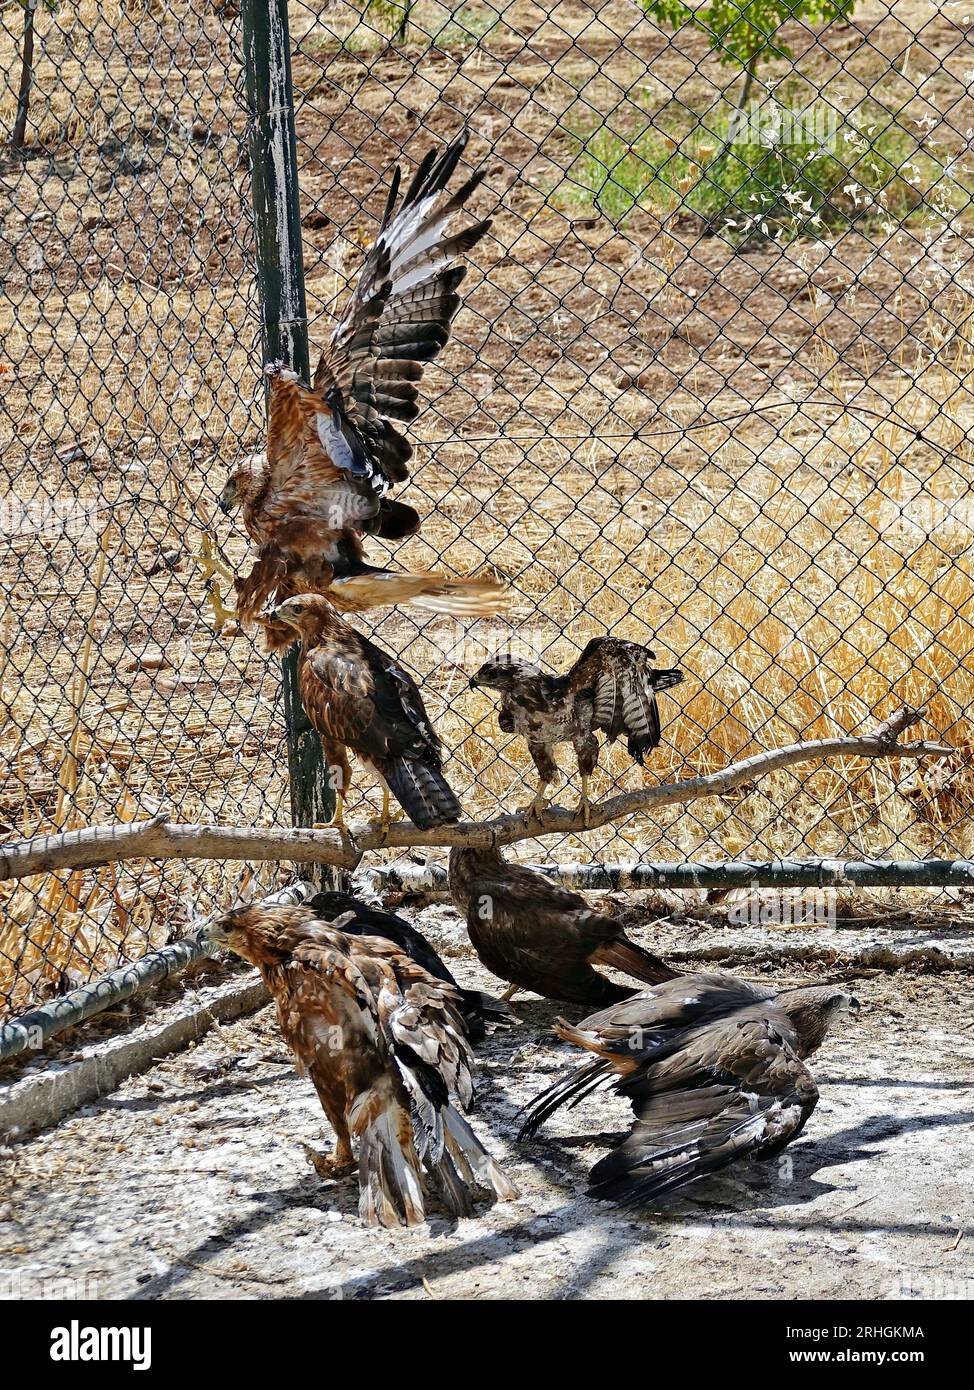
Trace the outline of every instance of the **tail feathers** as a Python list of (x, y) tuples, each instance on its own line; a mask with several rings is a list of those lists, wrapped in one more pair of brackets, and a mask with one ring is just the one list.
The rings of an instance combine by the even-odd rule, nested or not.
[(600, 1057), (585, 1063), (569, 1072), (532, 1100), (523, 1110), (526, 1117), (518, 1133), (518, 1140), (533, 1136), (541, 1125), (553, 1114), (565, 1104), (576, 1105), (590, 1092), (613, 1076), (613, 1070), (610, 1062)]
[(377, 769), (385, 779), (390, 789), (417, 828), (428, 829), (458, 822), (462, 814), (461, 806), (441, 771), (427, 763), (401, 759), (376, 765)]
[(460, 617), (493, 616), (505, 610), (509, 604), (510, 595), (507, 584), (492, 577), (452, 578), (432, 571), (425, 574), (411, 576), (421, 585), (413, 596), (403, 600), (411, 606), (426, 611)]
[(492, 616), (503, 610), (509, 603), (509, 591), (504, 583), (490, 576), (482, 577), (452, 578), (434, 571), (400, 572), (363, 565), (359, 571), (334, 579), (326, 593), (340, 611), (361, 611), (377, 606), (409, 605), (426, 611), (460, 617)]
[(671, 688), (683, 682), (685, 678), (684, 672), (679, 668), (656, 669), (652, 673), (651, 681), (653, 688), (657, 692)]
[(397, 1102), (391, 1102), (370, 1120), (360, 1136), (359, 1160), (360, 1216), (367, 1226), (418, 1225), (424, 1220), (423, 1190), (418, 1157), (413, 1143), (410, 1116)]
[(658, 957), (625, 937), (620, 938), (601, 947), (591, 959), (595, 963), (607, 965), (648, 984), (657, 984), (677, 977), (680, 972), (674, 970)]
[(492, 1201), (501, 1200), (517, 1200), (519, 1191), (483, 1146), (469, 1124), (451, 1103), (443, 1112), (445, 1143), (445, 1157), (449, 1158), (457, 1175), (468, 1191), (470, 1187), (480, 1188)]

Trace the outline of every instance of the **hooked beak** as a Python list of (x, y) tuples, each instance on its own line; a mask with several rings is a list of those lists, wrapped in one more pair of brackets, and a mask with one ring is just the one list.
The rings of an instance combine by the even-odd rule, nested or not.
[(197, 942), (203, 946), (215, 947), (222, 944), (222, 932), (218, 925), (218, 920), (216, 916), (209, 916), (200, 924), (195, 934)]
[(861, 1008), (861, 1004), (858, 998), (854, 996), (849, 996), (849, 1010), (854, 1013), (859, 1012)]
[(217, 500), (217, 505), (224, 514), (228, 515), (237, 507), (239, 500), (239, 493), (235, 480), (229, 479)]

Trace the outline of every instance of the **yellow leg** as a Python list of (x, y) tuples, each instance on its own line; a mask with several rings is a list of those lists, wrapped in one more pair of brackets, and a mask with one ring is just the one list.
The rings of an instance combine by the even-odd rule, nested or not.
[(583, 825), (585, 829), (589, 829), (591, 816), (591, 810), (588, 792), (589, 780), (588, 776), (581, 774), (581, 792), (577, 810), (582, 813)]
[(519, 991), (519, 987), (513, 984), (510, 984), (500, 997), (500, 1002), (509, 1002)]
[(328, 828), (337, 828), (340, 830), (345, 830), (344, 811), (344, 798), (341, 792), (336, 789), (335, 794), (335, 808), (331, 819), (327, 824)]
[(388, 835), (393, 820), (401, 818), (398, 812), (394, 815), (391, 808), (390, 793), (388, 786), (383, 782), (383, 798), (379, 821), (373, 827), (379, 830), (384, 838)]
[(233, 572), (222, 558), (216, 552), (213, 540), (208, 534), (204, 534), (199, 554), (196, 558), (202, 571), (207, 591), (207, 597), (213, 611), (215, 629), (219, 633), (225, 624), (236, 619), (236, 611), (224, 605), (222, 581), (232, 585), (234, 578)]

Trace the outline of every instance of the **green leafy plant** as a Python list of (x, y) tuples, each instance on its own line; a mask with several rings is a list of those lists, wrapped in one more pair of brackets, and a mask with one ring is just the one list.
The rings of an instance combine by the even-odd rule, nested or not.
[[(737, 238), (818, 235), (856, 222), (900, 223), (926, 202), (954, 210), (970, 205), (970, 193), (886, 113), (861, 111), (825, 145), (789, 131), (766, 142), (753, 139), (733, 140), (726, 115), (707, 131), (698, 128), (677, 138), (651, 126), (632, 134), (619, 133), (605, 124), (574, 132), (575, 151), (562, 196), (574, 205), (591, 207), (618, 225), (640, 206), (664, 215), (682, 208), (699, 216), (708, 226)], [(714, 144), (721, 142), (723, 158), (713, 159)]]
[(709, 0), (694, 9), (679, 0), (641, 0), (645, 14), (677, 30), (691, 24), (706, 34), (713, 49), (722, 63), (739, 67), (746, 76), (737, 104), (739, 110), (745, 107), (750, 96), (759, 63), (774, 58), (792, 58), (791, 51), (781, 38), (780, 31), (788, 21), (795, 20), (810, 24), (831, 22), (850, 16), (856, 0)]

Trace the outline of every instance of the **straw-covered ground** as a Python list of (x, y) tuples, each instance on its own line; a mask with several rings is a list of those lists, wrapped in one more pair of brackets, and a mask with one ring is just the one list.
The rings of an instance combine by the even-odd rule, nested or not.
[[(369, 1231), (358, 1222), (356, 1179), (324, 1183), (310, 1167), (303, 1145), (326, 1151), (333, 1141), (310, 1084), (296, 1077), (271, 1008), (211, 1031), (195, 1049), (161, 1061), (45, 1133), (10, 1145), (0, 1176), (0, 1296), (23, 1298), (591, 1299), (758, 1298), (965, 1299), (974, 1285), (971, 1131), (974, 1060), (969, 1011), (971, 935), (906, 929), (896, 938), (912, 965), (889, 973), (878, 964), (886, 937), (876, 929), (843, 927), (810, 934), (687, 921), (646, 925), (647, 909), (630, 906), (628, 931), (687, 968), (704, 961), (780, 984), (842, 979), (863, 1004), (812, 1059), (822, 1097), (803, 1135), (776, 1162), (741, 1164), (650, 1210), (623, 1211), (584, 1196), (586, 1173), (628, 1124), (628, 1107), (617, 1096), (596, 1094), (550, 1121), (536, 1142), (517, 1143), (518, 1109), (579, 1056), (550, 1035), (554, 1016), (580, 1012), (525, 995), (514, 1001), (517, 1025), (480, 1046), (479, 1102), (472, 1121), (519, 1186), (521, 1197), (454, 1224), (432, 1203), (427, 1224), (413, 1230)], [(456, 912), (433, 904), (412, 914), (464, 983), (497, 992), (498, 984), (474, 959)], [(938, 944), (957, 955), (955, 970), (928, 954)]]
[[(970, 661), (974, 636), (970, 460), (974, 294), (966, 238), (964, 132), (973, 123), (963, 29), (911, 1), (857, 5), (853, 21), (821, 35), (790, 34), (802, 83), (843, 112), (878, 99), (904, 136), (896, 209), (849, 174), (862, 210), (800, 234), (717, 235), (690, 209), (707, 151), (694, 113), (729, 110), (733, 79), (696, 32), (668, 38), (629, 3), (502, 4), (496, 22), (421, 0), (405, 44), (388, 46), (344, 4), (291, 6), (307, 283), (315, 344), (326, 335), (326, 312), (357, 267), (399, 150), (410, 160), (466, 122), (489, 175), (476, 207), (496, 211), (491, 235), (477, 248), (454, 341), (430, 382), (408, 494), (429, 517), (396, 558), (465, 572), (488, 565), (512, 581), (510, 619), (472, 630), (378, 614), (378, 634), (418, 674), (448, 750), (447, 772), (472, 817), (528, 799), (526, 748), (497, 730), (490, 702), (466, 684), (485, 653), (509, 642), (560, 669), (597, 632), (649, 639), (664, 664), (680, 662), (688, 678), (666, 703), (665, 741), (645, 774), (606, 751), (596, 791), (706, 769), (777, 743), (860, 728), (905, 700), (926, 706), (928, 726), (957, 745), (957, 757), (931, 768), (854, 764), (778, 774), (728, 796), (556, 847), (563, 858), (970, 854)], [(228, 465), (262, 446), (262, 406), (235, 15), (193, 2), (98, 8), (84, 0), (44, 11), (26, 159), (6, 150), (0, 415), (6, 487), (0, 625), (0, 818), (9, 836), (93, 820), (134, 819), (167, 803), (183, 820), (270, 821), (287, 811), (278, 674), (247, 633), (216, 635), (193, 551), (211, 531), (234, 562), (245, 562), (245, 539), (214, 508)], [(194, 905), (231, 892), (237, 877), (216, 866), (134, 865), (4, 887), (0, 988), (13, 1008), (180, 933)], [(678, 149), (688, 171), (674, 193), (658, 180), (626, 212), (607, 212), (584, 141), (605, 118), (623, 148), (647, 121)], [(13, 70), (19, 10), (3, 12), (0, 61)], [(0, 98), (0, 123), (12, 119), (11, 92)], [(376, 790), (363, 774), (357, 788), (376, 806)]]

